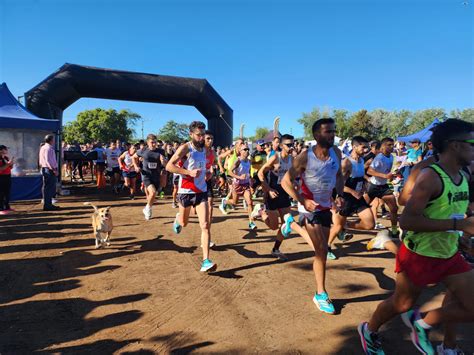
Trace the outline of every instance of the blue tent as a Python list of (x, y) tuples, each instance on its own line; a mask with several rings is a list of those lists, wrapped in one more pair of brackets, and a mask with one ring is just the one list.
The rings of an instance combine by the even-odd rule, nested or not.
[(398, 137), (397, 140), (400, 141), (406, 142), (410, 142), (414, 139), (418, 139), (423, 143), (427, 142), (430, 139), (432, 132), (429, 130), (441, 122), (437, 117), (432, 123), (423, 129), (413, 134), (406, 136)]
[(40, 118), (31, 113), (22, 105), (17, 101), (10, 91), (5, 83), (0, 85), (0, 128), (2, 129), (6, 128), (27, 129), (41, 130), (54, 132), (58, 130), (60, 125), (59, 120), (53, 120)]

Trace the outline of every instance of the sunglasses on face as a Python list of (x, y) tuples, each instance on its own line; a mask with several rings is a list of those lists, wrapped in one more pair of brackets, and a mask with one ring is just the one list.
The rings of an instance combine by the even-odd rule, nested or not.
[(294, 147), (294, 143), (281, 143), (284, 145), (289, 148), (293, 148)]
[(249, 148), (245, 148), (243, 149), (241, 150), (243, 151), (249, 151)]
[(213, 140), (213, 137), (206, 137), (206, 140)]

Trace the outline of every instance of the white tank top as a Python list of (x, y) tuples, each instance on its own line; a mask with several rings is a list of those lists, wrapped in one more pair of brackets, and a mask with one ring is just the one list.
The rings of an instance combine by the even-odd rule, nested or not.
[(207, 190), (207, 186), (205, 178), (206, 174), (206, 152), (204, 147), (202, 151), (198, 151), (189, 141), (188, 144), (188, 156), (186, 160), (183, 165), (183, 168), (187, 170), (201, 169), (201, 172), (198, 177), (194, 178), (193, 177), (180, 175), (180, 179), (179, 184), (178, 193), (185, 194), (192, 194), (206, 192)]
[[(340, 165), (340, 161), (333, 147), (329, 149), (329, 158), (325, 161), (318, 159), (314, 153), (314, 148), (310, 148), (307, 153), (307, 165), (302, 177), (302, 182), (301, 191), (304, 198), (314, 200), (319, 205), (317, 210), (326, 210), (331, 208), (332, 204), (332, 194), (336, 184), (336, 178)], [(303, 213), (309, 213), (302, 204), (298, 204), (298, 210)]]
[(135, 171), (135, 168), (133, 164), (133, 160), (131, 155), (130, 155), (128, 151), (125, 153), (124, 162), (124, 163), (128, 170), (132, 172), (133, 171)]
[(280, 154), (279, 156), (279, 167), (277, 172), (276, 173), (276, 174), (278, 177), (277, 183), (280, 185), (283, 178), (287, 171), (291, 168), (292, 164), (292, 157), (290, 156), (287, 157), (285, 162), (282, 158)]
[(234, 177), (234, 182), (240, 185), (245, 185), (249, 184), (250, 180), (250, 172), (251, 164), (249, 160), (240, 160), (239, 158), (240, 163), (238, 167), (235, 172), (235, 174), (239, 176), (245, 174), (246, 176), (244, 180), (236, 179)]

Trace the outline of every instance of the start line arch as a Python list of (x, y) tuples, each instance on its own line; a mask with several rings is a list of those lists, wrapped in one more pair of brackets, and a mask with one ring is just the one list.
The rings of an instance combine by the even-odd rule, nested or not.
[(132, 72), (84, 66), (66, 63), (36, 86), (25, 93), (26, 107), (32, 112), (40, 117), (62, 120), (64, 110), (82, 97), (131, 101), (184, 105), (193, 106), (208, 120), (207, 128), (214, 133), (216, 145), (230, 145), (232, 141), (233, 119), (233, 110), (213, 88), (206, 79), (199, 79)]

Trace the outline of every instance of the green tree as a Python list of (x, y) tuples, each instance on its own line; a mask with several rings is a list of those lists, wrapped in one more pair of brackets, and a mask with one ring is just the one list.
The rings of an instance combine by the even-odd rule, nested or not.
[(453, 118), (457, 118), (470, 122), (474, 123), (474, 108), (468, 108), (470, 109), (458, 110), (460, 109), (452, 110), (450, 113), (450, 117)]
[(178, 123), (172, 120), (166, 122), (164, 126), (159, 130), (157, 137), (161, 140), (168, 142), (179, 141), (181, 142), (189, 139), (189, 125), (182, 123)]
[(332, 116), (334, 119), (336, 123), (336, 127), (337, 135), (342, 138), (344, 139), (348, 138), (352, 136), (351, 126), (349, 120), (349, 113), (347, 110), (339, 109), (334, 109), (333, 112)]
[(309, 113), (302, 113), (302, 117), (297, 120), (297, 122), (303, 125), (304, 131), (304, 139), (307, 140), (313, 140), (314, 138), (312, 132), (312, 126), (314, 122), (321, 118), (322, 118), (321, 112), (320, 112), (319, 108), (315, 108)]
[(351, 131), (353, 135), (359, 135), (364, 137), (369, 140), (373, 139), (375, 135), (375, 130), (373, 125), (371, 116), (368, 114), (367, 110), (363, 109), (353, 114), (349, 121)]
[(249, 137), (249, 139), (253, 141), (261, 139), (265, 137), (270, 131), (270, 129), (266, 127), (257, 127), (255, 131), (255, 135), (253, 137)]
[(436, 118), (442, 118), (446, 117), (446, 113), (444, 109), (439, 108), (430, 109), (420, 110), (413, 113), (413, 116), (409, 124), (408, 130), (410, 134), (414, 133), (424, 128), (430, 124)]
[(122, 110), (118, 112), (114, 109), (105, 110), (100, 108), (81, 112), (77, 115), (76, 120), (68, 123), (63, 128), (63, 132), (64, 140), (68, 142), (73, 142), (84, 143), (97, 141), (102, 142), (109, 142), (113, 140), (119, 139), (123, 141), (127, 141), (131, 139), (134, 132), (132, 127), (137, 120), (141, 118), (139, 115), (128, 110)]

